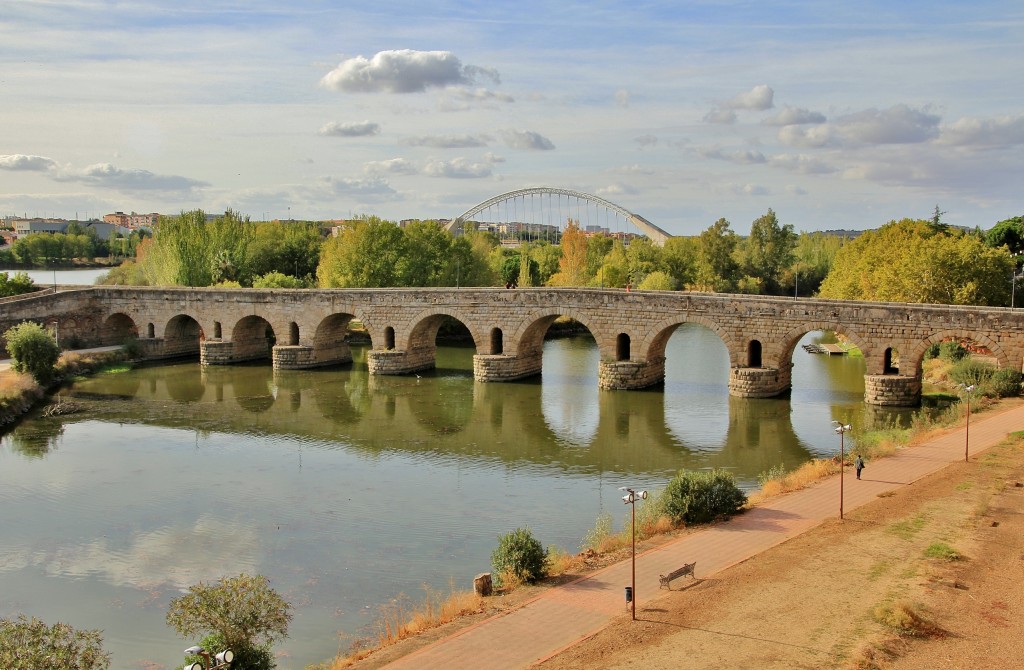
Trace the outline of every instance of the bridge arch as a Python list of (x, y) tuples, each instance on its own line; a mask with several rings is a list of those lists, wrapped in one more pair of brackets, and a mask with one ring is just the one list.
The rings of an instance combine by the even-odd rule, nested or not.
[(809, 333), (820, 331), (831, 331), (841, 335), (854, 344), (862, 353), (866, 362), (870, 360), (874, 354), (872, 348), (867, 344), (867, 340), (851, 327), (835, 323), (813, 321), (804, 323), (791, 329), (784, 334), (781, 340), (777, 358), (775, 362), (780, 366), (791, 366), (793, 361), (793, 354), (800, 340)]
[(912, 362), (916, 370), (921, 370), (925, 353), (931, 345), (950, 340), (969, 340), (981, 344), (991, 351), (996, 360), (999, 368), (1012, 367), (1017, 370), (1021, 369), (1020, 364), (1014, 366), (1010, 358), (998, 342), (983, 333), (956, 329), (947, 329), (937, 332), (917, 343), (909, 353), (908, 360)]
[(233, 362), (261, 359), (268, 359), (272, 357), (272, 349), (277, 340), (272, 326), (268, 320), (261, 316), (255, 315), (249, 315), (236, 322), (231, 337)]
[(641, 350), (647, 360), (656, 360), (664, 357), (668, 341), (681, 324), (688, 323), (700, 325), (714, 332), (724, 343), (729, 354), (731, 368), (741, 364), (737, 344), (727, 330), (714, 320), (701, 315), (684, 315), (683, 318), (673, 317), (664, 320), (654, 326), (641, 344)]
[(109, 315), (103, 322), (100, 341), (102, 346), (110, 346), (123, 344), (128, 338), (137, 338), (139, 334), (137, 325), (133, 319), (123, 312), (116, 312)]
[(538, 195), (548, 196), (552, 195), (572, 197), (593, 203), (616, 213), (638, 228), (658, 246), (663, 246), (671, 235), (646, 219), (618, 205), (598, 196), (578, 191), (567, 189), (544, 187), (534, 187), (512, 191), (495, 196), (471, 208), (459, 216), (453, 219), (445, 226), (446, 230), (456, 235), (461, 234), (463, 223), (479, 213), (500, 203), (522, 197)]

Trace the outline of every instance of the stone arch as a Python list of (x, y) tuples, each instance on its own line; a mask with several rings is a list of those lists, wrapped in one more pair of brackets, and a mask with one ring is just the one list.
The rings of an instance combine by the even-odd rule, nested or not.
[(457, 321), (467, 328), (473, 340), (473, 345), (477, 353), (481, 352), (483, 343), (488, 341), (486, 334), (480, 332), (477, 323), (456, 310), (436, 309), (427, 309), (414, 316), (409, 322), (413, 324), (408, 334), (404, 349), (408, 351), (419, 350), (425, 347), (434, 348), (438, 331), (445, 318), (450, 318)]
[(860, 349), (866, 360), (874, 353), (867, 339), (854, 329), (834, 322), (823, 322), (809, 321), (791, 329), (782, 336), (780, 354), (776, 362), (778, 366), (791, 366), (793, 353), (799, 342), (806, 334), (817, 331), (832, 331), (845, 337)]
[(396, 339), (395, 330), (391, 325), (384, 328), (384, 349), (389, 350), (394, 350), (396, 345)]
[(616, 361), (628, 361), (631, 359), (630, 336), (626, 333), (619, 333), (616, 337)]
[(232, 361), (239, 361), (265, 359), (270, 359), (272, 355), (272, 348), (276, 342), (276, 336), (271, 325), (265, 318), (254, 315), (250, 315), (243, 318), (236, 323), (232, 331)]
[(149, 322), (146, 327), (146, 337), (151, 339), (155, 337), (155, 326), (153, 322)]
[(503, 353), (504, 345), (502, 328), (495, 327), (490, 330), (489, 349), (488, 354), (493, 355), (500, 355)]
[(762, 367), (762, 345), (760, 340), (756, 339), (750, 339), (747, 344), (747, 356), (746, 367), (757, 368)]
[(190, 315), (181, 314), (173, 317), (166, 325), (163, 332), (165, 356), (184, 356), (199, 355), (200, 343), (202, 336), (202, 329), (198, 321)]
[(110, 346), (123, 344), (128, 338), (138, 338), (138, 329), (133, 319), (121, 311), (110, 315), (104, 320), (101, 332), (100, 346)]
[(914, 345), (909, 351), (909, 355), (905, 360), (913, 364), (915, 370), (921, 369), (925, 353), (931, 345), (951, 339), (968, 339), (983, 345), (991, 351), (996, 360), (999, 368), (1008, 367), (1019, 368), (1013, 364), (1005, 350), (993, 339), (983, 334), (958, 330), (946, 329), (935, 333)]
[(214, 321), (214, 332), (213, 337), (219, 340), (223, 338), (222, 325), (220, 321)]
[[(885, 349), (883, 356), (883, 374), (899, 374), (899, 369), (898, 365), (894, 366), (893, 356), (894, 348), (890, 346)], [(896, 350), (898, 354), (898, 349), (896, 349)]]
[(731, 368), (741, 364), (737, 359), (736, 352), (732, 338), (716, 321), (700, 316), (687, 315), (684, 319), (673, 318), (667, 319), (651, 328), (647, 337), (642, 341), (641, 348), (647, 360), (654, 360), (663, 358), (668, 341), (677, 328), (684, 323), (693, 323), (707, 328), (716, 334), (724, 343), (729, 353)]
[(516, 329), (512, 338), (515, 343), (515, 354), (521, 356), (542, 350), (544, 337), (551, 324), (560, 316), (567, 317), (576, 321), (585, 327), (596, 340), (602, 356), (612, 356), (614, 352), (614, 342), (603, 341), (599, 334), (588, 324), (589, 318), (574, 309), (560, 309), (552, 307), (545, 309), (537, 310), (526, 315)]
[(314, 361), (324, 362), (347, 361), (351, 360), (351, 353), (346, 341), (349, 331), (349, 325), (354, 317), (351, 313), (335, 313), (327, 316), (317, 324), (312, 344)]
[(298, 324), (293, 321), (289, 323), (288, 331), (289, 329), (288, 345), (292, 346), (296, 346), (299, 344), (300, 334), (300, 330)]

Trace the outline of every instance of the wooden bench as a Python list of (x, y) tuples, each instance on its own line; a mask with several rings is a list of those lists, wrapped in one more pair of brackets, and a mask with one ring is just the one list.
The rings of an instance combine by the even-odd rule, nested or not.
[(672, 580), (687, 575), (694, 579), (695, 562), (691, 563), (685, 564), (683, 566), (665, 575), (659, 575), (660, 588), (667, 588), (671, 590), (670, 584)]

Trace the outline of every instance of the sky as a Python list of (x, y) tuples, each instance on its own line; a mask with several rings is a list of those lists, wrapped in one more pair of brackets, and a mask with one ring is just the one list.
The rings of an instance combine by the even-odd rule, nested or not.
[(1024, 213), (1024, 4), (1019, 1), (776, 1), (520, 2), (264, 0), (8, 0), (0, 13), (0, 215), (94, 218), (113, 212), (238, 211), (255, 219), (338, 219), (369, 213), (389, 219), (452, 218), (497, 195), (533, 186), (569, 189), (599, 196), (643, 217), (674, 235), (695, 235), (723, 217), (742, 235), (769, 209), (797, 231), (871, 229), (900, 218), (930, 218), (938, 206), (946, 223), (983, 228)]

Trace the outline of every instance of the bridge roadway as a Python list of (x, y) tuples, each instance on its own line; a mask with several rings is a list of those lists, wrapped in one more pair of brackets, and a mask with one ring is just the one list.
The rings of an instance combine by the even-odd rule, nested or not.
[(807, 332), (832, 329), (860, 348), (866, 361), (865, 402), (881, 405), (912, 406), (920, 401), (922, 360), (929, 345), (951, 338), (970, 340), (989, 349), (1000, 366), (1021, 370), (1024, 359), (1024, 317), (1019, 309), (846, 301), (744, 295), (578, 288), (243, 289), (130, 287), (106, 286), (54, 293), (49, 292), (0, 301), (0, 332), (25, 319), (56, 327), (61, 339), (79, 346), (112, 345), (136, 337), (145, 357), (153, 359), (198, 355), (203, 365), (219, 365), (257, 359), (272, 359), (275, 369), (298, 369), (339, 364), (352, 360), (346, 337), (353, 319), (363, 323), (373, 342), (367, 358), (370, 374), (407, 374), (435, 366), (436, 335), (448, 316), (464, 324), (474, 340), (474, 377), (481, 382), (511, 381), (541, 373), (544, 334), (559, 316), (570, 317), (590, 329), (600, 351), (599, 384), (604, 389), (636, 389), (660, 384), (664, 378), (666, 343), (681, 323), (697, 323), (715, 332), (725, 344), (730, 360), (730, 394), (741, 397), (774, 397), (790, 390), (793, 349)]

